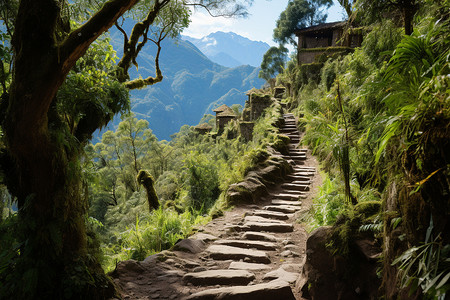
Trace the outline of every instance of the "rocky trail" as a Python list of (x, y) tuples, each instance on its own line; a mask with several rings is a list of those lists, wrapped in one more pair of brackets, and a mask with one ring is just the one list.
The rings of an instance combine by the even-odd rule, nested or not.
[(306, 258), (305, 252), (307, 233), (298, 220), (299, 215), (310, 209), (312, 196), (320, 184), (321, 179), (316, 172), (317, 163), (314, 158), (309, 156), (307, 149), (298, 149), (300, 137), (293, 114), (284, 114), (285, 122), (281, 132), (290, 137), (289, 155), (282, 156), (294, 166), (294, 172), (283, 181), (275, 185), (258, 203), (238, 206), (199, 228), (195, 234), (177, 243), (172, 249), (148, 257), (142, 262), (130, 260), (119, 263), (112, 276), (121, 289), (123, 299), (187, 299), (191, 300), (210, 299), (238, 299), (279, 300), (302, 299), (299, 286), (302, 267)]

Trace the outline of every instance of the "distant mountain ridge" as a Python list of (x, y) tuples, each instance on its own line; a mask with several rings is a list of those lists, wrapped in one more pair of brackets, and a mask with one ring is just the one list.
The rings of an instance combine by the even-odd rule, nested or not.
[[(131, 103), (131, 110), (140, 118), (148, 120), (153, 133), (160, 139), (170, 139), (170, 135), (178, 132), (183, 125), (187, 124), (192, 126), (198, 124), (204, 114), (214, 113), (210, 110), (223, 104), (231, 105), (236, 104), (244, 105), (246, 98), (245, 92), (255, 87), (259, 89), (265, 82), (258, 77), (259, 69), (248, 65), (243, 65), (233, 68), (228, 68), (213, 62), (204, 55), (198, 48), (188, 41), (180, 39), (176, 40), (167, 39), (162, 42), (162, 50), (160, 56), (160, 66), (164, 77), (163, 81), (147, 88), (130, 91)], [(141, 52), (138, 60), (139, 68), (138, 72), (133, 66), (130, 70), (130, 78), (154, 76), (154, 47)], [(111, 31), (111, 42), (120, 57), (122, 37), (119, 32)], [(117, 118), (110, 128), (116, 126), (119, 120)]]
[(263, 56), (270, 47), (267, 43), (259, 41), (253, 41), (249, 39), (232, 32), (223, 32), (219, 31), (199, 39), (187, 36), (182, 36), (183, 39), (192, 43), (212, 61), (227, 67), (234, 67), (247, 64), (258, 68), (261, 64)]

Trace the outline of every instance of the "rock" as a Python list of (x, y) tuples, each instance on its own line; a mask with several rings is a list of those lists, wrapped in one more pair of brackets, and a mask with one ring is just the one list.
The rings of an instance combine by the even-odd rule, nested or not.
[(193, 269), (193, 272), (200, 272), (205, 271), (208, 269), (206, 267), (200, 266), (201, 267), (197, 267)]
[(283, 249), (287, 250), (296, 251), (300, 251), (300, 247), (292, 244), (289, 244), (283, 247), (285, 248)]
[(284, 189), (288, 190), (303, 191), (309, 191), (309, 185), (294, 183), (284, 183), (280, 186)]
[(252, 249), (252, 248), (260, 250), (264, 250), (275, 251), (277, 247), (276, 248), (276, 244), (270, 242), (245, 240), (220, 240), (215, 242), (218, 244), (225, 245), (242, 248), (248, 249)]
[(243, 239), (252, 240), (256, 240), (267, 241), (276, 242), (277, 240), (277, 238), (271, 234), (258, 232), (246, 231), (242, 236)]
[(297, 191), (289, 191), (291, 192), (287, 193), (286, 192), (273, 195), (273, 198), (281, 200), (292, 201), (299, 201), (299, 199), (304, 199), (308, 196), (307, 195), (305, 192)]
[(248, 222), (243, 225), (244, 229), (251, 231), (256, 231), (277, 232), (292, 232), (293, 230), (293, 225), (287, 223), (283, 224), (279, 223), (264, 223), (252, 222)]
[(193, 239), (200, 240), (206, 243), (206, 242), (213, 241), (219, 239), (215, 236), (210, 234), (204, 233), (197, 233), (190, 237)]
[(270, 259), (266, 253), (260, 250), (243, 249), (241, 248), (223, 245), (210, 245), (206, 250), (206, 251), (212, 259), (221, 260), (233, 259), (234, 260), (246, 259), (250, 262), (260, 263), (264, 263), (266, 264), (270, 263)]
[(227, 269), (225, 270), (211, 270), (200, 272), (193, 273), (189, 273), (185, 274), (183, 278), (183, 282), (188, 282), (194, 285), (214, 285), (218, 284), (223, 285), (229, 285), (233, 284), (238, 285), (245, 285), (255, 279), (255, 275), (245, 270), (231, 270)]
[(272, 206), (273, 205), (284, 205), (301, 206), (302, 204), (302, 202), (298, 201), (293, 201), (279, 200), (275, 200), (277, 199), (271, 201)]
[(284, 213), (272, 211), (262, 210), (257, 210), (253, 211), (252, 215), (267, 218), (281, 220), (285, 220), (289, 219), (289, 215), (288, 215)]
[(355, 243), (357, 247), (357, 248), (360, 252), (367, 260), (368, 261), (372, 262), (376, 262), (380, 255), (381, 255), (381, 251), (380, 247), (376, 245), (374, 241), (367, 239), (363, 239), (361, 240), (356, 240)]
[(202, 252), (205, 248), (205, 244), (206, 243), (201, 240), (193, 239), (183, 239), (174, 245), (173, 248), (174, 251), (178, 251), (189, 252), (195, 254)]
[(249, 270), (260, 270), (271, 269), (271, 267), (269, 265), (265, 264), (252, 263), (242, 262), (232, 262), (229, 267), (229, 269)]
[[(332, 255), (328, 250), (326, 246), (329, 242), (329, 237), (334, 229), (330, 227), (319, 227), (310, 234), (307, 240), (306, 259), (303, 269), (303, 281), (298, 283), (304, 293), (309, 293), (309, 296), (316, 300), (329, 299), (378, 299), (378, 290), (381, 283), (376, 274), (377, 264), (373, 262), (370, 262), (357, 251), (350, 255), (350, 259), (346, 259), (338, 254)], [(351, 249), (357, 248), (357, 245), (352, 245)]]
[(211, 300), (216, 299), (239, 300), (295, 300), (295, 298), (290, 287), (289, 283), (281, 280), (275, 280), (270, 282), (248, 286), (239, 286), (219, 288), (202, 291), (191, 295), (186, 300)]
[(294, 283), (297, 279), (299, 275), (298, 273), (287, 272), (287, 271), (280, 267), (279, 269), (272, 271), (263, 276), (263, 280), (269, 280), (280, 279), (289, 283)]
[(134, 260), (131, 259), (131, 260), (122, 261), (118, 263), (115, 271), (113, 271), (122, 274), (131, 272), (136, 273), (141, 273), (145, 272), (146, 269), (142, 266), (141, 262)]
[(286, 213), (294, 213), (302, 208), (299, 207), (290, 205), (269, 205), (271, 206), (267, 206), (263, 207), (263, 209), (271, 211)]
[(283, 221), (279, 220), (275, 220), (267, 218), (266, 218), (259, 216), (247, 216), (244, 218), (244, 222), (253, 222), (270, 223), (286, 223)]
[(304, 182), (310, 182), (310, 177), (308, 176), (289, 175), (287, 177), (288, 180)]

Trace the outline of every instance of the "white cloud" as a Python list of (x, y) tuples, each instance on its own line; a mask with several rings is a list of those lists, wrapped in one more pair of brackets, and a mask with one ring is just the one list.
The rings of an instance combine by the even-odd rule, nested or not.
[(208, 13), (197, 11), (192, 14), (190, 26), (184, 30), (183, 34), (189, 36), (197, 38), (201, 38), (209, 34), (214, 32), (221, 31), (227, 32), (232, 30), (233, 25), (236, 20), (235, 19), (220, 17), (211, 17)]

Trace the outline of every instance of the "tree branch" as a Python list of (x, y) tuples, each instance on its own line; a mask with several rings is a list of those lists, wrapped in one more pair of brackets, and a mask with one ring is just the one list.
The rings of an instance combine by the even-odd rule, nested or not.
[(143, 36), (148, 29), (150, 25), (154, 22), (159, 13), (171, 0), (159, 0), (154, 2), (153, 8), (149, 12), (144, 20), (135, 24), (132, 30), (130, 37), (128, 41), (124, 47), (124, 52), (122, 57), (118, 64), (119, 69), (118, 80), (124, 82), (129, 79), (128, 70), (130, 68), (131, 64), (136, 58), (140, 50), (138, 44), (140, 37)]
[(82, 26), (71, 33), (62, 43), (59, 48), (60, 61), (62, 62), (62, 73), (67, 74), (77, 61), (86, 51), (92, 42), (96, 40), (99, 36), (113, 25), (119, 17), (134, 6), (139, 0), (110, 0), (104, 4), (104, 6)]
[(126, 88), (130, 89), (137, 89), (142, 88), (149, 85), (152, 85), (159, 82), (163, 80), (162, 72), (161, 72), (159, 64), (159, 58), (161, 50), (161, 46), (160, 44), (161, 40), (160, 40), (156, 43), (158, 48), (155, 58), (155, 62), (156, 76), (154, 77), (147, 77), (146, 79), (142, 79), (142, 78), (132, 80), (125, 83)]

